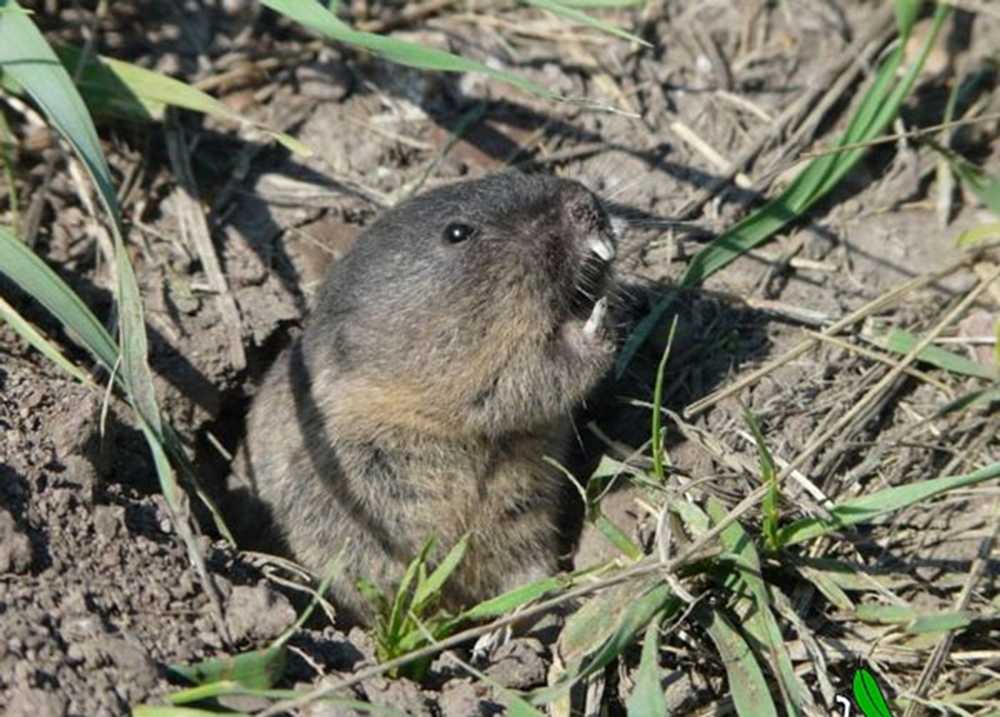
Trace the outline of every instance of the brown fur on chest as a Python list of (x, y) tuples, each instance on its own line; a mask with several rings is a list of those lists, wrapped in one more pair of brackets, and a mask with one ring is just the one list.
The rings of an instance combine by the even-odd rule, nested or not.
[(344, 451), (352, 456), (344, 462), (345, 477), (354, 492), (365, 497), (366, 501), (395, 512), (400, 537), (407, 537), (411, 548), (418, 548), (427, 537), (434, 534), (442, 547), (453, 545), (463, 535), (468, 534), (481, 544), (522, 529), (533, 530), (547, 528), (557, 507), (563, 478), (547, 458), (560, 462), (564, 459), (569, 427), (550, 426), (543, 433), (511, 436), (501, 440), (431, 440), (424, 436), (395, 432), (368, 443), (356, 444)]

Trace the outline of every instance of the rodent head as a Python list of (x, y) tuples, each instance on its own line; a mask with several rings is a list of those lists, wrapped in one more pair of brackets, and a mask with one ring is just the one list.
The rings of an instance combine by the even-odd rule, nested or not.
[(613, 361), (615, 336), (606, 311), (616, 241), (609, 219), (597, 198), (578, 182), (551, 177), (510, 172), (439, 188), (404, 202), (381, 216), (331, 270), (305, 335), (304, 349), (320, 384), (335, 387), (328, 410), (349, 423), (364, 409), (389, 427), (395, 426), (445, 434), (498, 434), (529, 429), (565, 414), (594, 387)]

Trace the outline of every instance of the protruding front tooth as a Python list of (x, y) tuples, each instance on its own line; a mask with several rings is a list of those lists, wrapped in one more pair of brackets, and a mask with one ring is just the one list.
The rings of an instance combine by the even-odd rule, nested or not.
[(596, 302), (587, 320), (583, 329), (583, 334), (589, 338), (595, 337), (599, 329), (604, 323), (607, 312), (607, 297), (603, 297)]
[(628, 220), (620, 216), (610, 216), (610, 225), (613, 235), (617, 238), (621, 238), (623, 235), (628, 225)]
[(588, 241), (588, 246), (590, 250), (600, 258), (603, 262), (609, 262), (615, 258), (616, 253), (614, 244), (606, 238), (598, 236), (591, 236)]

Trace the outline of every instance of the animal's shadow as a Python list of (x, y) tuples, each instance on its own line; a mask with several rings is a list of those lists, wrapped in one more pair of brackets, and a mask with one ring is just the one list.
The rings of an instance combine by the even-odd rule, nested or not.
[[(563, 533), (566, 553), (572, 555), (585, 520), (585, 505), (581, 492), (604, 456), (629, 463), (635, 469), (651, 473), (651, 447), (653, 408), (656, 383), (662, 369), (661, 411), (681, 413), (686, 406), (716, 390), (739, 367), (767, 356), (770, 346), (766, 328), (771, 318), (732, 299), (700, 290), (689, 290), (653, 283), (626, 283), (621, 294), (630, 298), (620, 304), (620, 318), (628, 338), (653, 306), (666, 299), (670, 301), (668, 310), (627, 363), (620, 363), (576, 414), (577, 438), (569, 468), (579, 485), (568, 485), (564, 504)], [(662, 418), (662, 441), (667, 452), (683, 440), (666, 418)], [(630, 484), (628, 480), (618, 480), (604, 487), (613, 492)]]

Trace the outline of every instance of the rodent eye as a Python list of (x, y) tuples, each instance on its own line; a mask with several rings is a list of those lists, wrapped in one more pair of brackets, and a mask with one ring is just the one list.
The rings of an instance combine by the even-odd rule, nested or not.
[(474, 236), (477, 232), (475, 228), (469, 225), (455, 222), (447, 225), (442, 236), (448, 243), (455, 244), (462, 242)]

